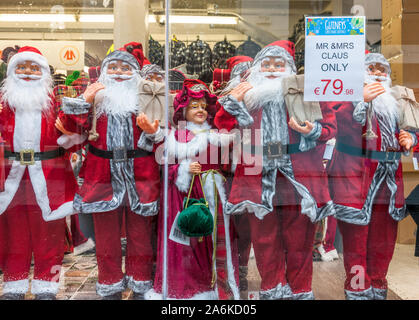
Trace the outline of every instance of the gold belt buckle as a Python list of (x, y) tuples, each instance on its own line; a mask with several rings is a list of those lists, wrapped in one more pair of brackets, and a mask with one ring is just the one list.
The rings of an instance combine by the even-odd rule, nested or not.
[[(30, 149), (26, 150), (21, 150), (20, 153), (20, 164), (23, 165), (31, 165), (35, 164), (34, 155), (34, 151), (33, 149)], [(27, 156), (30, 155), (30, 160), (26, 160), (25, 157), (26, 156)]]

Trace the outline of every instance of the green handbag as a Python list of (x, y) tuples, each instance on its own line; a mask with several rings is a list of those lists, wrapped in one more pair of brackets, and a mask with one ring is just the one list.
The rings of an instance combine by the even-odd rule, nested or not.
[(188, 195), (184, 200), (183, 205), (184, 208), (179, 214), (177, 221), (178, 228), (188, 237), (202, 237), (207, 236), (212, 234), (214, 227), (214, 220), (212, 215), (209, 209), (207, 200), (206, 199), (202, 183), (201, 176), (199, 175), (202, 191), (204, 195), (204, 198), (198, 199), (190, 198), (192, 188), (196, 174), (194, 174), (191, 183)]

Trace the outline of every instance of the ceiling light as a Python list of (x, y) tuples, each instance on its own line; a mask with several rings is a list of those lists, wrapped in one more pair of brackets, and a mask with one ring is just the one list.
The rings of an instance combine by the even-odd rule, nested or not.
[[(237, 24), (239, 20), (235, 17), (221, 16), (190, 16), (170, 15), (169, 20), (170, 24), (174, 23), (177, 24), (222, 24), (226, 25)], [(155, 16), (149, 15), (149, 23), (157, 22)], [(165, 16), (160, 16), (159, 22), (162, 23), (165, 21)]]
[(107, 23), (113, 23), (114, 21), (114, 15), (110, 14), (109, 15), (95, 14), (81, 14), (79, 17), (79, 21), (82, 22), (88, 22)]
[(5, 22), (76, 22), (75, 16), (71, 14), (0, 14), (0, 21)]
[[(0, 14), (0, 22), (73, 22), (73, 23), (78, 21), (84, 23), (114, 23), (114, 14), (80, 14), (77, 20), (75, 15), (71, 14)], [(171, 15), (169, 19), (170, 23), (177, 24), (222, 24), (226, 25), (237, 24), (239, 20), (235, 17), (227, 16), (189, 16)], [(159, 16), (153, 15), (149, 15), (148, 22), (151, 23), (164, 23), (165, 19), (164, 15)]]

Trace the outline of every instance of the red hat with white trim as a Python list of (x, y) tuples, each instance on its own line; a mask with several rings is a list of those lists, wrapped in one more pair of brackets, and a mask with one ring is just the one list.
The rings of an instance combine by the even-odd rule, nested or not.
[(258, 63), (268, 57), (280, 57), (284, 58), (291, 67), (294, 72), (296, 72), (295, 61), (294, 62), (295, 56), (295, 46), (293, 42), (286, 40), (280, 40), (272, 43), (266, 46), (256, 55), (254, 60), (254, 64)]
[(25, 63), (27, 61), (31, 61), (39, 65), (42, 69), (42, 73), (46, 73), (50, 74), (50, 70), (49, 65), (47, 60), (37, 48), (29, 46), (25, 46), (20, 48), (16, 54), (12, 56), (8, 64), (7, 69), (7, 76), (14, 72), (18, 64)]

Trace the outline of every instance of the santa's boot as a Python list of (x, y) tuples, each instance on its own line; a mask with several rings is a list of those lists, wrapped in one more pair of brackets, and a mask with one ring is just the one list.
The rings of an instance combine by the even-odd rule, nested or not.
[(24, 300), (25, 298), (25, 294), (21, 293), (4, 293), (0, 298), (0, 300)]
[(145, 300), (144, 295), (144, 293), (141, 293), (133, 292), (133, 300)]
[(104, 296), (103, 295), (102, 300), (122, 300), (122, 292), (118, 292), (110, 295)]
[(372, 288), (374, 295), (374, 299), (377, 300), (386, 300), (387, 298), (387, 289), (381, 289), (372, 287)]
[(41, 294), (36, 294), (35, 296), (35, 300), (56, 300), (56, 295), (52, 293), (39, 293)]
[(248, 298), (248, 282), (247, 278), (248, 272), (248, 267), (246, 266), (239, 266), (239, 282), (240, 294), (240, 298), (243, 300), (247, 300)]

